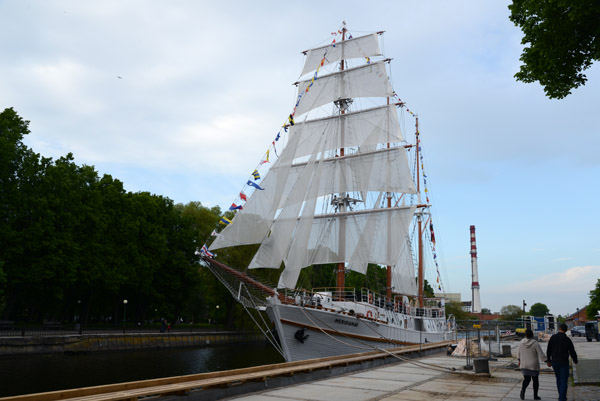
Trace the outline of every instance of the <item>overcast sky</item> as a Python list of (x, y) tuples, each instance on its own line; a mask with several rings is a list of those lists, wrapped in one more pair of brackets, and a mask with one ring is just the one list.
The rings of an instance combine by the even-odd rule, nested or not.
[[(513, 80), (519, 66), (521, 32), (509, 20), (508, 2), (456, 1), (332, 2), (232, 1), (56, 1), (0, 0), (0, 108), (12, 107), (31, 124), (26, 144), (44, 156), (56, 158), (72, 152), (78, 164), (93, 165), (100, 174), (109, 174), (123, 182), (127, 191), (147, 191), (171, 198), (178, 203), (198, 201), (207, 206), (229, 206), (294, 106), (295, 88), (291, 85), (299, 77), (303, 59), (301, 51), (328, 42), (344, 20), (353, 36), (385, 29), (383, 51), (393, 60), (390, 68), (394, 89), (411, 110), (418, 113), (429, 185), (434, 203), (434, 221), (446, 292), (461, 292), (464, 300), (470, 300), (469, 225), (476, 225), (482, 306), (498, 312), (503, 305), (542, 302), (555, 314), (569, 314), (586, 305), (600, 273), (599, 215), (600, 141), (598, 106), (600, 102), (600, 66), (587, 70), (588, 84), (563, 100), (548, 100), (539, 84), (523, 84)], [(407, 129), (414, 131), (412, 121), (406, 120)]]

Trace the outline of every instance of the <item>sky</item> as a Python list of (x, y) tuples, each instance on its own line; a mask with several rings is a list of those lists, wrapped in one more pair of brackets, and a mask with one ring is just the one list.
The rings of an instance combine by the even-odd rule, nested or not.
[(507, 1), (347, 1), (343, 3), (260, 1), (90, 1), (0, 0), (0, 109), (12, 107), (30, 123), (31, 133), (23, 141), (36, 152), (55, 159), (72, 152), (78, 165), (93, 165), (98, 172), (121, 180), (128, 191), (147, 191), (183, 203), (199, 200), (203, 205), (227, 208), (265, 152), (295, 103), (295, 86), (303, 64), (302, 50), (331, 42), (331, 33), (345, 23), (353, 36), (384, 30), (383, 52), (392, 59), (389, 69), (394, 89), (412, 112), (417, 113), (434, 215), (434, 222), (444, 290), (462, 293), (462, 300), (471, 300), (470, 225), (476, 225), (481, 305), (496, 313), (502, 306), (543, 303), (555, 314), (568, 315), (588, 304), (590, 292), (600, 277), (599, 211), (600, 185), (600, 129), (597, 106), (600, 102), (600, 64), (587, 70), (588, 83), (563, 100), (548, 100), (539, 84), (518, 83), (513, 76), (519, 70), (522, 32), (510, 22)]

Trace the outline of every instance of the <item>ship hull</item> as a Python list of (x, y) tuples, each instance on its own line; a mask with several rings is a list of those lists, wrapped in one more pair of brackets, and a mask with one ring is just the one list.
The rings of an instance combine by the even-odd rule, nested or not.
[[(387, 310), (386, 321), (359, 316), (337, 311), (333, 308), (311, 307), (304, 305), (283, 304), (272, 298), (266, 311), (277, 332), (285, 358), (288, 362), (316, 358), (345, 355), (382, 349), (395, 348), (405, 345), (438, 342), (450, 339), (452, 332), (442, 329), (446, 327), (445, 318), (435, 318), (417, 317)], [(425, 330), (417, 330), (421, 326)]]

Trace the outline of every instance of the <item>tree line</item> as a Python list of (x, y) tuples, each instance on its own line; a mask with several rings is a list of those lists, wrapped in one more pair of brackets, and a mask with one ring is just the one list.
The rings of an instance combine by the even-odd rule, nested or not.
[(0, 270), (0, 320), (40, 322), (44, 320), (70, 321), (75, 319), (83, 323), (94, 321), (119, 322), (125, 309), (130, 321), (141, 322), (166, 317), (173, 321), (181, 316), (188, 320), (205, 321), (216, 313), (215, 306), (221, 302), (223, 319), (230, 315), (226, 295), (212, 276), (198, 265), (194, 253), (199, 241), (203, 241), (215, 226), (221, 214), (219, 207), (207, 208), (196, 202), (175, 205), (169, 198), (144, 192), (134, 193), (125, 191), (122, 182), (108, 175), (100, 176), (93, 166), (77, 166), (71, 153), (54, 160), (37, 154), (23, 143), (24, 136), (29, 134), (28, 121), (23, 120), (11, 107), (0, 113)]

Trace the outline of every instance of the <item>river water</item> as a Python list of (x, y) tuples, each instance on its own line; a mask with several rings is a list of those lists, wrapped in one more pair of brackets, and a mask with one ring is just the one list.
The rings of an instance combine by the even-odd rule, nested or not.
[(0, 397), (124, 382), (233, 369), (281, 362), (285, 361), (271, 345), (265, 342), (209, 346), (205, 347), (96, 353), (79, 355), (49, 354), (0, 358)]

